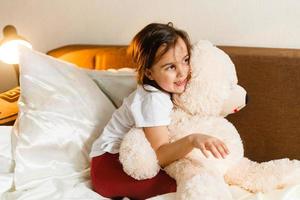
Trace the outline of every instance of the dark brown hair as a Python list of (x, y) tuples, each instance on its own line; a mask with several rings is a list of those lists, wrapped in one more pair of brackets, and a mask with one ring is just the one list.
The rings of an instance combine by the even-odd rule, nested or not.
[[(159, 89), (161, 89), (155, 81), (149, 79), (145, 74), (146, 69), (150, 69), (171, 47), (174, 47), (179, 37), (182, 38), (186, 45), (188, 52), (189, 56), (191, 52), (191, 46), (190, 41), (188, 35), (185, 31), (178, 29), (174, 28), (172, 23), (170, 21), (168, 24), (152, 23), (148, 25), (138, 32), (132, 40), (130, 46), (129, 44), (128, 52), (132, 57), (133, 61), (137, 64), (137, 82), (142, 85), (146, 84), (151, 85)], [(157, 55), (158, 48), (162, 45), (165, 45), (165, 48)]]

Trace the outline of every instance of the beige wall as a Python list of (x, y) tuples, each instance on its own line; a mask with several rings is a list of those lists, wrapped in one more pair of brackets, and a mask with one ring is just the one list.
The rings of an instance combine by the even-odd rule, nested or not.
[(200, 39), (208, 39), (217, 44), (271, 47), (300, 48), (300, 0), (294, 0), (32, 0), (31, 0), (0, 0), (0, 29), (7, 24), (13, 24), (18, 28), (19, 32), (31, 41), (35, 49), (45, 52), (58, 46), (74, 43), (94, 43), (127, 44), (136, 32), (149, 22), (164, 22), (173, 21), (177, 27), (187, 30), (193, 41)]
[(165, 22), (172, 21), (177, 27), (187, 30), (193, 42), (202, 39), (207, 39), (218, 45), (230, 45), (249, 46), (295, 48), (300, 48), (300, 0), (294, 0), (0, 0), (0, 30), (7, 24), (12, 24), (16, 26), (19, 33), (27, 38), (33, 45), (34, 49), (44, 52), (63, 45), (76, 43), (105, 44), (128, 44), (135, 33), (149, 22)]

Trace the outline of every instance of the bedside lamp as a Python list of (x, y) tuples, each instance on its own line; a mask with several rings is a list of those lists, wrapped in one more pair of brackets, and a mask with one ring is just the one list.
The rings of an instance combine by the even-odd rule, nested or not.
[[(23, 45), (32, 48), (32, 46), (26, 39), (21, 36), (17, 34), (17, 31), (15, 27), (11, 25), (8, 25), (3, 28), (3, 38), (0, 42), (0, 60), (8, 64), (10, 64), (14, 67), (17, 77), (17, 81), (19, 86), (19, 69), (18, 65), (19, 61), (18, 46)], [(17, 103), (20, 93), (20, 89), (21, 88), (17, 87), (0, 94), (0, 125), (12, 125), (17, 116), (18, 112), (18, 108)]]
[(32, 46), (26, 39), (21, 36), (17, 34), (17, 32), (16, 28), (12, 25), (8, 25), (3, 28), (3, 38), (0, 42), (0, 60), (8, 64), (10, 64), (14, 66), (17, 77), (17, 81), (19, 86), (19, 69), (18, 65), (19, 61), (18, 48), (19, 45), (23, 45), (27, 47), (32, 48)]
[(17, 34), (17, 31), (15, 27), (11, 25), (8, 25), (3, 28), (3, 34), (4, 38), (0, 41), (0, 59), (4, 62), (8, 64), (18, 64), (19, 60), (18, 61), (18, 56), (17, 47), (20, 45), (22, 45), (32, 48), (32, 46), (26, 39), (21, 36)]

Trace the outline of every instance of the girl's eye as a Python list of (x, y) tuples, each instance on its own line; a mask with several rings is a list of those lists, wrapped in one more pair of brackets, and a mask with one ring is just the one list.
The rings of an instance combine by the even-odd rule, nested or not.
[(173, 65), (171, 65), (167, 67), (166, 70), (174, 70), (175, 68), (175, 66)]
[(189, 57), (185, 58), (184, 62), (187, 63), (189, 63)]

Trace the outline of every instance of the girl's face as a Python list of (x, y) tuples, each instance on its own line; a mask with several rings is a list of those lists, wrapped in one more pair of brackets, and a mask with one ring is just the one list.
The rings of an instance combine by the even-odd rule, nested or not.
[[(188, 79), (190, 73), (189, 56), (187, 48), (185, 43), (180, 36), (177, 40), (176, 44), (167, 51), (151, 68), (146, 70), (146, 75), (150, 80), (154, 80), (161, 88), (170, 93), (175, 94), (180, 94), (184, 92)], [(166, 47), (162, 46), (158, 48), (158, 52), (162, 51)]]

